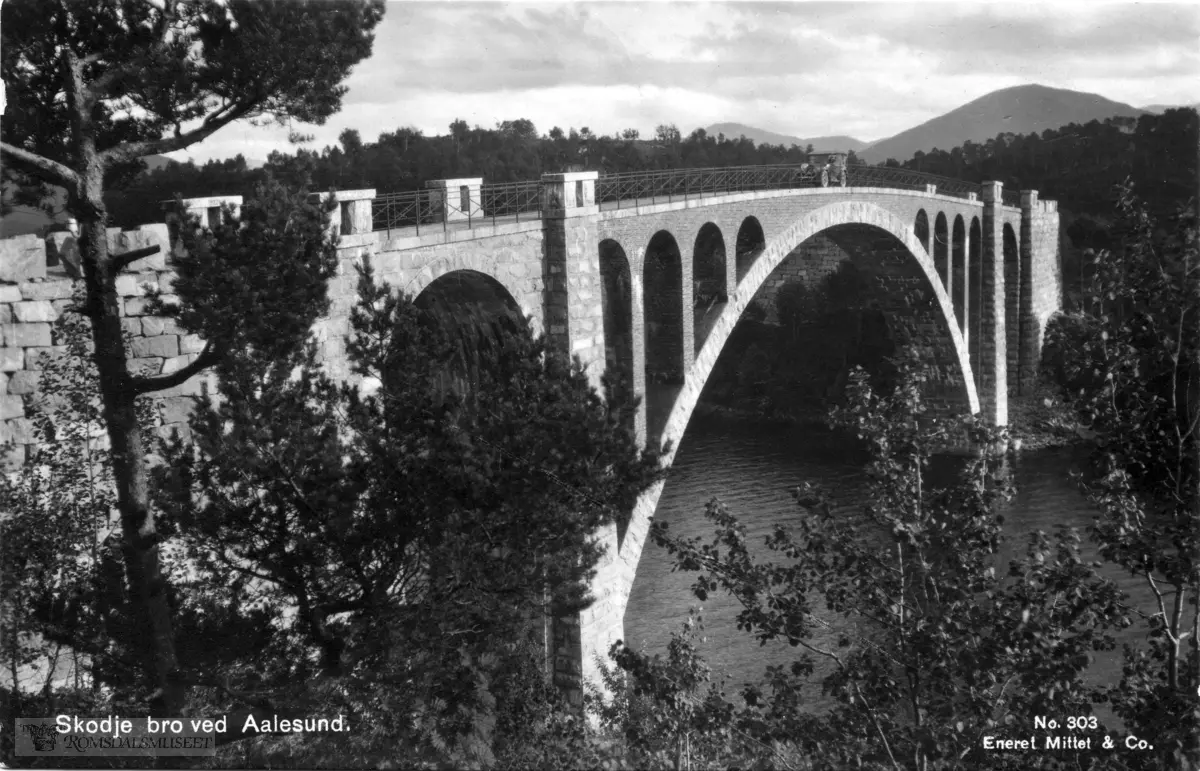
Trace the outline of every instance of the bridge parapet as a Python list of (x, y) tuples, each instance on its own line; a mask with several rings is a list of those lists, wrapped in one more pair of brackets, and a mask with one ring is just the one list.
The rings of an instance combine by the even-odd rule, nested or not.
[[(218, 224), (222, 207), (231, 205), (234, 217), (239, 216), (244, 197), (238, 195), (216, 196), (198, 198), (182, 199), (182, 209), (185, 214), (196, 216), (199, 220), (202, 226), (214, 227)], [(162, 205), (168, 224), (176, 222), (179, 217), (176, 200), (162, 201)]]
[(548, 218), (557, 218), (592, 214), (597, 212), (596, 184), (600, 174), (595, 171), (555, 173), (543, 174), (541, 179), (542, 193), (542, 216)]
[(468, 221), (482, 216), (483, 212), (480, 192), (483, 182), (483, 178), (462, 178), (458, 179), (436, 180), (427, 181), (426, 185), (430, 192), (431, 213), (435, 220), (445, 222)]

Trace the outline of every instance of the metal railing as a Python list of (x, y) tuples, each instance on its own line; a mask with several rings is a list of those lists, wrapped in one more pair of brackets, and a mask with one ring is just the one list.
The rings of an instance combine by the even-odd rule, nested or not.
[(495, 222), (497, 218), (512, 217), (519, 222), (522, 218), (531, 219), (541, 218), (541, 184), (538, 180), (490, 185), (483, 185), (481, 189), (482, 206), (484, 215)]
[(766, 165), (737, 167), (678, 169), (620, 173), (602, 176), (597, 180), (596, 199), (600, 205), (615, 204), (615, 208), (621, 208), (623, 202), (632, 203), (640, 199), (688, 200), (712, 195), (768, 189), (789, 189), (814, 185), (812, 175), (799, 165)]
[(980, 184), (923, 172), (893, 167), (851, 165), (846, 168), (848, 173), (847, 186), (918, 190), (925, 190), (928, 185), (935, 185), (937, 194), (966, 198), (971, 193), (979, 194)]
[(624, 203), (647, 199), (685, 200), (713, 195), (767, 189), (787, 189), (822, 186), (822, 181), (831, 186), (850, 186), (924, 190), (929, 185), (937, 185), (937, 193), (965, 198), (981, 189), (978, 184), (921, 172), (890, 167), (855, 165), (846, 167), (845, 180), (832, 168), (824, 181), (821, 166), (785, 165), (665, 170), (614, 174), (600, 177), (597, 183), (597, 200), (602, 206), (606, 204), (621, 208)]
[(1008, 206), (1019, 207), (1021, 204), (1021, 193), (1019, 189), (1006, 189), (1002, 189), (1002, 203)]
[(413, 229), (416, 235), (435, 229), (445, 231), (461, 227), (470, 228), (482, 222), (495, 223), (500, 220), (522, 221), (541, 217), (541, 183), (536, 181), (481, 186), (478, 190), (434, 189), (381, 195), (372, 200), (373, 231), (388, 231), (390, 237), (393, 230)]
[(433, 198), (430, 190), (419, 190), (401, 193), (392, 193), (376, 196), (372, 201), (372, 228), (376, 231), (385, 230), (390, 232), (394, 229), (415, 228), (419, 235), (423, 226), (430, 227), (440, 224), (443, 219), (439, 211), (435, 211)]

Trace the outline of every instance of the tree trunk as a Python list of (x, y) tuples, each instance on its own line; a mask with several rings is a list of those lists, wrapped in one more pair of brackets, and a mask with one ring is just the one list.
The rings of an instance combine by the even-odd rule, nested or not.
[(106, 234), (106, 215), (100, 193), (101, 169), (98, 164), (89, 169), (80, 206), (75, 207), (81, 222), (81, 253), (87, 289), (87, 313), (91, 322), (100, 389), (109, 439), (122, 526), (122, 546), (135, 636), (139, 641), (144, 678), (154, 693), (150, 708), (154, 716), (177, 716), (182, 714), (184, 690), (179, 681), (167, 584), (161, 570), (158, 532), (149, 507), (148, 467), (135, 407), (135, 399), (121, 326), (120, 307)]

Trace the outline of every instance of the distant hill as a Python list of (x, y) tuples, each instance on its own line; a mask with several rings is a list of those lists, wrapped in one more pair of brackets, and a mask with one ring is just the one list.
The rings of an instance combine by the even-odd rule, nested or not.
[(804, 147), (811, 143), (816, 151), (853, 150), (857, 153), (869, 143), (846, 136), (829, 136), (806, 138), (780, 134), (737, 123), (718, 123), (704, 129), (711, 136), (724, 135), (728, 138), (735, 139), (743, 135), (754, 141), (756, 145), (767, 144), (789, 147), (793, 145)]
[(1025, 134), (1059, 128), (1071, 123), (1084, 124), (1093, 120), (1102, 120), (1117, 116), (1138, 117), (1146, 111), (1098, 95), (1032, 84), (994, 91), (954, 110), (894, 136), (874, 143), (857, 153), (871, 164), (893, 158), (902, 161), (909, 159), (918, 151), (928, 152), (934, 148), (949, 150), (969, 140), (980, 143), (1006, 132)]

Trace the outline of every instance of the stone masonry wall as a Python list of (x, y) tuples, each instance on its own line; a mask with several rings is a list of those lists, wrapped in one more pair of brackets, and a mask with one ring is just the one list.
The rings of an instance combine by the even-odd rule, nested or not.
[[(43, 245), (40, 270), (27, 280), (0, 282), (0, 443), (12, 441), (3, 461), (10, 467), (23, 463), (33, 439), (31, 417), (44, 361), (65, 349), (54, 323), (73, 303), (73, 294), (82, 288), (82, 281), (68, 276), (66, 265), (46, 266), (45, 249)], [(164, 247), (159, 253), (135, 262), (116, 282), (122, 311), (122, 325), (129, 338), (132, 370), (150, 374), (165, 374), (176, 371), (192, 361), (204, 347), (198, 336), (184, 334), (173, 319), (146, 314), (146, 291), (150, 286), (161, 290), (164, 302), (170, 302), (175, 273), (169, 269), (169, 239), (165, 225), (154, 225), (131, 231), (109, 230), (109, 248), (114, 252), (124, 252), (155, 244)], [(216, 386), (212, 374), (194, 376), (182, 385), (148, 395), (157, 410), (158, 430), (165, 436), (176, 430), (187, 433), (186, 419), (194, 404), (194, 397)], [(63, 234), (55, 234), (50, 240), (53, 249), (62, 249)]]

